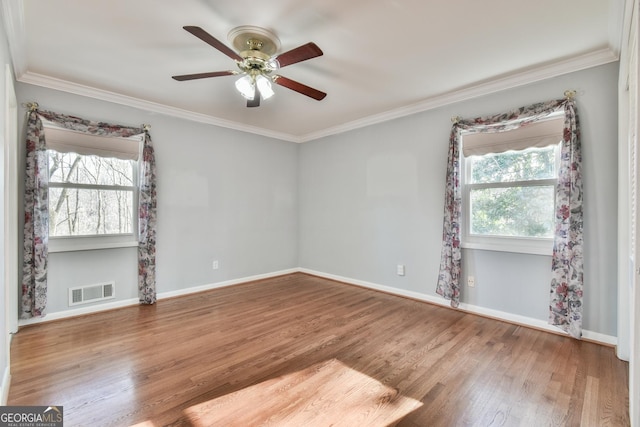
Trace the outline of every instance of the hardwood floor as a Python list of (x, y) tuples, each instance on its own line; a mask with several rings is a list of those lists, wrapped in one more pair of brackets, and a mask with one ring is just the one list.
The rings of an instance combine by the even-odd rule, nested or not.
[(12, 345), (12, 378), (9, 405), (63, 405), (66, 426), (332, 426), (628, 426), (628, 364), (615, 358), (614, 349), (299, 273), (161, 301), (154, 306), (129, 307), (77, 318), (62, 320), (21, 328)]

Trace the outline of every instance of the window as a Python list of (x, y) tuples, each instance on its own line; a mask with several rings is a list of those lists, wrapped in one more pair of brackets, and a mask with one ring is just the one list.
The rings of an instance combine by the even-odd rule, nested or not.
[[(127, 139), (99, 137), (58, 129), (46, 129), (49, 178), (49, 231), (50, 251), (61, 251), (105, 248), (137, 245), (137, 214), (137, 162), (130, 157), (137, 157), (139, 138), (133, 140)], [(114, 149), (114, 144), (122, 144), (130, 152)]]
[(59, 153), (53, 150), (48, 150), (49, 170), (49, 197), (50, 237), (133, 234), (133, 210), (134, 204), (133, 165), (131, 161), (70, 153)]
[[(559, 160), (562, 120), (561, 116), (550, 123), (531, 124), (524, 139), (519, 129), (498, 134), (478, 134), (482, 141), (463, 136), (463, 247), (482, 249), (551, 255), (555, 222), (555, 190)], [(545, 129), (555, 129), (548, 133)]]

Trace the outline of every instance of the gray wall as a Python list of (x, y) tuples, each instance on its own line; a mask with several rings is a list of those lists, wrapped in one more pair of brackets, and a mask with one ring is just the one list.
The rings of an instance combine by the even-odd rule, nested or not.
[[(582, 129), (585, 221), (585, 241), (584, 328), (589, 331), (616, 336), (617, 284), (617, 91), (618, 63), (613, 63), (432, 110), (303, 144), (299, 154), (299, 267), (334, 275), (434, 296), (439, 265), (446, 162), (451, 116), (472, 117), (495, 114), (533, 103), (561, 97), (566, 89), (577, 89), (577, 107)], [(475, 275), (476, 289), (463, 288), (462, 301), (470, 304), (547, 321), (551, 257), (476, 250), (463, 250), (463, 276)], [(406, 276), (396, 276), (396, 264), (406, 264)]]
[[(472, 117), (497, 113), (520, 106), (562, 96), (565, 89), (578, 89), (577, 105), (582, 125), (585, 191), (585, 330), (616, 336), (617, 76), (617, 64), (609, 64), (299, 145), (161, 115), (25, 84), (18, 84), (18, 102), (37, 100), (43, 108), (93, 119), (132, 125), (150, 122), (158, 163), (158, 292), (168, 292), (297, 267), (433, 296), (439, 265), (446, 155), (452, 116)], [(464, 250), (464, 275), (475, 275), (476, 289), (463, 288), (462, 301), (473, 305), (543, 320), (547, 318), (550, 257), (474, 250)], [(134, 248), (52, 254), (50, 258), (49, 313), (67, 310), (67, 287), (116, 280), (117, 299), (136, 298), (136, 266)], [(396, 276), (395, 264), (406, 264), (406, 276)], [(211, 261), (220, 260), (220, 270), (212, 270)]]
[[(135, 126), (145, 123), (152, 125), (151, 134), (156, 153), (158, 186), (157, 291), (161, 293), (290, 269), (297, 267), (297, 144), (146, 112), (141, 110), (26, 84), (17, 84), (18, 102), (37, 101), (42, 108), (90, 119)], [(68, 288), (116, 280), (116, 301), (137, 298), (137, 253), (135, 248), (52, 253), (49, 260), (48, 314), (68, 310)], [(219, 260), (219, 270), (212, 270), (213, 259)], [(20, 125), (24, 133), (24, 115)]]

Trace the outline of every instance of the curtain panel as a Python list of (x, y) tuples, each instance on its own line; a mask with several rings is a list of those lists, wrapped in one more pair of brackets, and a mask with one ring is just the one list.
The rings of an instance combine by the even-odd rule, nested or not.
[(39, 317), (44, 316), (47, 298), (47, 266), (49, 225), (48, 204), (48, 181), (47, 150), (43, 121), (68, 130), (99, 136), (124, 138), (144, 134), (143, 159), (139, 160), (140, 170), (139, 224), (141, 228), (139, 236), (138, 265), (139, 301), (149, 305), (156, 301), (155, 280), (155, 218), (156, 214), (155, 169), (154, 153), (147, 127), (131, 127), (91, 121), (76, 117), (33, 108), (28, 115), (26, 150), (24, 252), (23, 274), (21, 304), (21, 318)]
[(565, 102), (564, 106), (565, 116), (565, 125), (562, 143), (560, 165), (556, 193), (556, 225), (552, 263), (551, 295), (550, 306), (549, 323), (560, 328), (574, 337), (578, 338), (582, 336), (583, 279), (583, 195), (581, 143), (578, 116), (573, 102)]
[(451, 306), (455, 308), (459, 307), (460, 293), (460, 278), (462, 257), (460, 244), (461, 240), (460, 221), (461, 223), (462, 193), (460, 178), (460, 134), (461, 130), (458, 123), (454, 123), (450, 135), (445, 188), (444, 216), (440, 267), (436, 290), (436, 293), (451, 301)]
[(145, 132), (144, 142), (139, 171), (139, 215), (138, 219), (139, 229), (138, 264), (138, 292), (140, 304), (152, 304), (156, 302), (156, 280), (155, 276), (156, 266), (155, 262), (156, 254), (156, 210), (157, 206), (156, 189), (156, 171), (154, 151), (149, 133)]
[(48, 165), (43, 125), (40, 119), (35, 111), (31, 111), (28, 116), (26, 144), (26, 165), (25, 169), (24, 218), (23, 263), (23, 276), (21, 286), (20, 318), (24, 319), (44, 316), (47, 302), (47, 268), (49, 224), (48, 205)]
[(581, 145), (576, 108), (572, 97), (525, 106), (503, 114), (465, 120), (456, 118), (451, 130), (447, 164), (442, 243), (440, 269), (435, 292), (451, 302), (452, 307), (459, 307), (461, 286), (460, 279), (462, 261), (460, 228), (462, 208), (462, 194), (460, 176), (462, 131), (499, 132), (516, 129), (541, 120), (558, 111), (563, 111), (565, 115), (558, 180), (555, 193), (556, 205), (554, 245), (551, 270), (549, 322), (577, 338), (581, 337), (582, 325), (583, 262), (583, 221), (581, 159)]

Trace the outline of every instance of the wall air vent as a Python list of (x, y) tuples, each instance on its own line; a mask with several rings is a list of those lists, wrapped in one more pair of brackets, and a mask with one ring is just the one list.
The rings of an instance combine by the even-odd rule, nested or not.
[(79, 287), (69, 288), (69, 306), (77, 305), (95, 302), (114, 298), (115, 282), (107, 282), (105, 283), (97, 284)]

